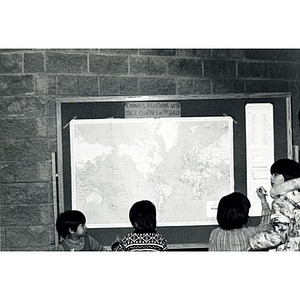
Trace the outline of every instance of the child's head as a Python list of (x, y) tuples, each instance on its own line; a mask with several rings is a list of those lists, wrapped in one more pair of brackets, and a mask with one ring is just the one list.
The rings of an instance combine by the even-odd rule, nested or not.
[(230, 230), (240, 228), (248, 222), (248, 218), (249, 210), (251, 206), (249, 199), (243, 194), (238, 192), (234, 192), (221, 198), (218, 205), (217, 218), (219, 225), (222, 229)]
[(276, 185), (295, 178), (299, 178), (300, 176), (300, 164), (297, 162), (293, 160), (289, 159), (280, 159), (275, 162), (272, 165), (270, 169), (271, 177), (271, 186)]
[(86, 221), (86, 219), (83, 213), (79, 211), (75, 210), (71, 210), (61, 213), (57, 219), (56, 226), (56, 228), (59, 234), (64, 238), (65, 238), (70, 235), (70, 231), (75, 232), (76, 232), (79, 226), (81, 225), (85, 225)]
[(156, 210), (155, 206), (151, 201), (147, 200), (143, 200), (136, 202), (131, 208), (129, 214), (129, 218), (132, 225), (135, 229), (144, 230), (154, 230), (156, 227)]

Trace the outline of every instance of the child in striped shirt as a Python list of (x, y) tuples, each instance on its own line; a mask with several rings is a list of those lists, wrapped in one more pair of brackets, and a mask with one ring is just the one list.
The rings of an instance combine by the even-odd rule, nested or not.
[(219, 201), (217, 215), (217, 219), (219, 226), (211, 232), (209, 239), (209, 251), (247, 251), (251, 248), (249, 241), (251, 237), (260, 232), (267, 231), (271, 229), (270, 219), (271, 211), (265, 195), (266, 192), (263, 187), (257, 188), (257, 194), (261, 201), (262, 209), (260, 225), (256, 226), (247, 226), (249, 215), (249, 210), (251, 206), (249, 199), (241, 193), (235, 192), (225, 196)]

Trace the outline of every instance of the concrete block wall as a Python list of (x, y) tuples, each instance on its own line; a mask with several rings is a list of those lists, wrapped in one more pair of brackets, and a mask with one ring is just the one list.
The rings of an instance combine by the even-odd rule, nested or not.
[(0, 191), (1, 251), (40, 251), (55, 250), (53, 245), (55, 229), (54, 224), (51, 173), (51, 152), (57, 152), (55, 97), (131, 95), (173, 95), (196, 94), (291, 92), (293, 105), (293, 124), (294, 144), (300, 145), (299, 122), (297, 116), (299, 108), (300, 88), (300, 50), (296, 49), (0, 49)]

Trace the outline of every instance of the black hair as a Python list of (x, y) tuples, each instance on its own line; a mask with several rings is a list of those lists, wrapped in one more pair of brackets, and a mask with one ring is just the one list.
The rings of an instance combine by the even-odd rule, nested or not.
[(238, 192), (234, 192), (221, 198), (218, 205), (217, 218), (219, 225), (222, 229), (229, 230), (240, 228), (244, 225), (246, 225), (248, 221), (249, 215), (249, 210), (251, 206), (249, 199), (243, 194)]
[(280, 159), (273, 163), (270, 169), (270, 173), (273, 175), (274, 174), (281, 174), (284, 178), (285, 182), (286, 181), (296, 178), (299, 178), (300, 176), (300, 164), (294, 160), (288, 159), (284, 158), (286, 159)]
[(77, 229), (80, 224), (84, 224), (86, 223), (86, 219), (83, 213), (79, 211), (75, 210), (70, 210), (62, 213), (58, 216), (56, 224), (56, 228), (58, 233), (64, 238), (65, 238), (69, 235), (69, 231), (70, 229), (73, 231), (77, 231)]
[(151, 201), (147, 200), (141, 200), (132, 205), (132, 206), (129, 212), (129, 218), (132, 225), (135, 229), (140, 230), (155, 230), (156, 226), (156, 208), (154, 204)]

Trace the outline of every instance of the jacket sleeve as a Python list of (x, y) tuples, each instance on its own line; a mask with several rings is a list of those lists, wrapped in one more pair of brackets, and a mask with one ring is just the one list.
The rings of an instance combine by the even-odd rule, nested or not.
[(261, 216), (261, 220), (259, 225), (262, 226), (260, 225), (270, 224), (271, 220), (271, 218), (272, 210), (271, 210), (269, 205), (267, 201), (266, 201), (262, 203), (262, 209)]
[(277, 232), (273, 231), (265, 231), (257, 234), (254, 237), (250, 238), (250, 245), (253, 250), (261, 250), (266, 249), (273, 248), (277, 246), (282, 243), (280, 235)]

